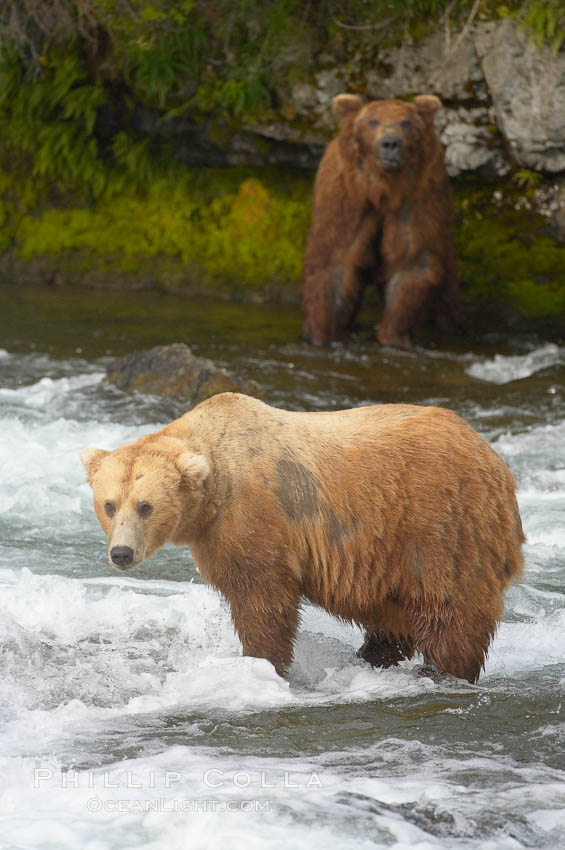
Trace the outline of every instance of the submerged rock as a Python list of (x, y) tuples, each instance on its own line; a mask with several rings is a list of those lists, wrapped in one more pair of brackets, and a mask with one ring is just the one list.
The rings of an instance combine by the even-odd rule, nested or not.
[(205, 399), (222, 392), (238, 392), (257, 397), (261, 396), (261, 389), (255, 381), (247, 380), (231, 374), (225, 369), (215, 365), (211, 360), (195, 356), (187, 345), (180, 342), (168, 345), (155, 347), (149, 350), (136, 352), (116, 360), (107, 371), (105, 380), (126, 391), (160, 395), (182, 398), (188, 410)]

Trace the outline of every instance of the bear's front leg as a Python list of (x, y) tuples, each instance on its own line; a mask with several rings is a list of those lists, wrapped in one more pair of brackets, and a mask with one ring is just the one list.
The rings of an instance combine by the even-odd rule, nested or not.
[(299, 622), (300, 589), (297, 580), (292, 576), (277, 580), (272, 587), (267, 581), (263, 587), (264, 578), (259, 572), (256, 582), (256, 586), (241, 594), (237, 588), (228, 597), (231, 609), (234, 626), (242, 644), (243, 655), (268, 659), (281, 677), (286, 675), (293, 660), (294, 642)]
[(340, 275), (339, 269), (323, 268), (310, 269), (305, 265), (301, 291), (302, 329), (301, 336), (305, 341), (317, 346), (327, 346), (335, 339), (336, 324), (336, 311), (335, 306), (336, 300), (335, 281)]
[(411, 332), (421, 319), (428, 304), (437, 289), (439, 278), (439, 272), (435, 263), (427, 255), (423, 255), (416, 260), (412, 260), (407, 268), (397, 271), (386, 284), (385, 297), (385, 305), (381, 319), (377, 329), (377, 338), (381, 344), (409, 350), (412, 348)]

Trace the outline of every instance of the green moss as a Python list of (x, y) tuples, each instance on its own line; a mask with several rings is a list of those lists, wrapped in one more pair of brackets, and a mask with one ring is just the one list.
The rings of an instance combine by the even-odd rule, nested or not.
[(552, 316), (565, 316), (565, 289), (557, 283), (546, 285), (540, 285), (529, 279), (523, 279), (510, 282), (506, 288), (506, 293), (521, 316), (528, 318), (544, 318)]
[(524, 190), (506, 182), (502, 187), (495, 184), (478, 186), (461, 180), (455, 196), (459, 222), (455, 234), (459, 257), (459, 270), (466, 299), (471, 302), (478, 301), (527, 318), (536, 318), (565, 314), (565, 244), (546, 235), (547, 223), (543, 217), (530, 209), (524, 209)]
[[(14, 205), (0, 205), (0, 247), (13, 243), (15, 259), (26, 261), (41, 257), (46, 268), (80, 279), (87, 274), (93, 280), (97, 271), (105, 276), (113, 269), (117, 276), (138, 273), (166, 285), (181, 285), (184, 276), (200, 280), (200, 289), (219, 289), (234, 292), (277, 285), (295, 286), (300, 274), (304, 241), (310, 214), (310, 179), (263, 173), (260, 179), (251, 173), (200, 169), (164, 175), (153, 181), (149, 190), (143, 193), (130, 191), (117, 196), (111, 191), (91, 205), (37, 208), (14, 217)], [(13, 229), (6, 225), (10, 218), (8, 206), (12, 213)]]

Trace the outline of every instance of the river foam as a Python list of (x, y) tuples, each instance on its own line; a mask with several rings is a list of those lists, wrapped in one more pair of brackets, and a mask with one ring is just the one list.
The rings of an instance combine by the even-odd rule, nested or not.
[(562, 366), (565, 362), (565, 348), (552, 343), (547, 343), (525, 354), (515, 355), (505, 355), (497, 354), (493, 357), (488, 359), (478, 359), (472, 356), (467, 358), (468, 362), (466, 372), (472, 377), (497, 384), (504, 384), (527, 378), (555, 366)]

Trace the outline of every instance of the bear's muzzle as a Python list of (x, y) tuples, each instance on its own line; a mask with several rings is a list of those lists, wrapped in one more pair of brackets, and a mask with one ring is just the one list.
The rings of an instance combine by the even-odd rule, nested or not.
[(376, 145), (376, 155), (377, 159), (383, 168), (388, 171), (394, 171), (400, 169), (403, 163), (405, 146), (404, 139), (399, 135), (393, 132), (389, 132), (380, 138)]

